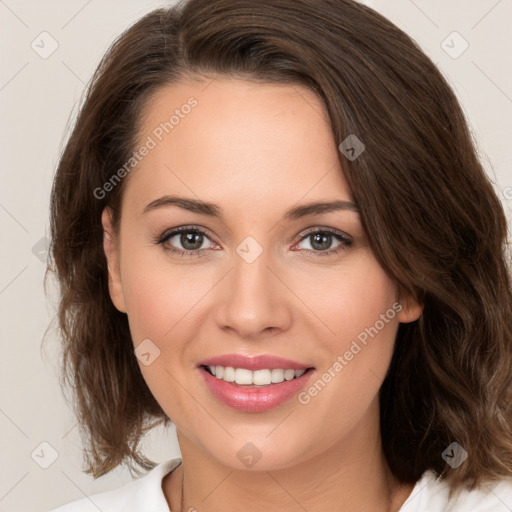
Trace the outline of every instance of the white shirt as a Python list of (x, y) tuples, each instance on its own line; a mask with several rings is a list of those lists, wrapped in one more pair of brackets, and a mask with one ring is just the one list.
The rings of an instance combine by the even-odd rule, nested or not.
[[(162, 479), (181, 464), (181, 458), (175, 458), (161, 463), (146, 474), (119, 488), (96, 494), (71, 502), (49, 512), (108, 512), (170, 512), (167, 502), (162, 489)], [(504, 479), (499, 482), (485, 486), (486, 490), (468, 492), (464, 491), (452, 502), (448, 504), (448, 488), (446, 484), (437, 480), (432, 472), (427, 471), (417, 483), (407, 500), (398, 512), (512, 512), (512, 478)]]

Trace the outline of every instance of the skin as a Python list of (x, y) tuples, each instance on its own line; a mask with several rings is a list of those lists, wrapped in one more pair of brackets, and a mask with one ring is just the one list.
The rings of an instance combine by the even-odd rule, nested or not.
[[(415, 321), (423, 309), (386, 274), (370, 249), (358, 212), (343, 210), (286, 221), (282, 217), (288, 208), (313, 201), (354, 200), (340, 167), (339, 155), (324, 105), (313, 92), (295, 85), (261, 84), (240, 79), (218, 77), (212, 81), (183, 83), (159, 89), (146, 109), (140, 133), (141, 142), (192, 95), (199, 103), (130, 173), (124, 186), (119, 234), (112, 230), (110, 209), (103, 210), (104, 246), (108, 261), (110, 295), (116, 307), (127, 314), (135, 348), (148, 337), (161, 353), (148, 367), (139, 362), (143, 376), (158, 402), (176, 425), (183, 463), (163, 480), (162, 488), (171, 510), (236, 511), (397, 511), (414, 487), (393, 480), (381, 451), (378, 392), (391, 360), (398, 323)], [(196, 365), (207, 357), (234, 352), (247, 355), (273, 354), (316, 367), (312, 384), (346, 351), (359, 333), (376, 322), (398, 300), (403, 309), (305, 406), (294, 399), (270, 411), (256, 413), (237, 411), (216, 400), (199, 377)], [(222, 220), (169, 205), (144, 214), (145, 206), (166, 193), (216, 203), (224, 210)], [(207, 233), (195, 246), (181, 244), (179, 234), (165, 244), (182, 250), (201, 247), (203, 257), (181, 257), (166, 250), (154, 239), (171, 228), (192, 225)], [(312, 235), (301, 240), (308, 228), (341, 230), (353, 242), (335, 254), (323, 255)], [(247, 236), (252, 236), (264, 250), (254, 262), (248, 264), (235, 250)], [(257, 464), (248, 469), (236, 455), (250, 441), (262, 455)], [(333, 236), (326, 249), (340, 248), (340, 240)], [(180, 491), (184, 479), (184, 503)]]

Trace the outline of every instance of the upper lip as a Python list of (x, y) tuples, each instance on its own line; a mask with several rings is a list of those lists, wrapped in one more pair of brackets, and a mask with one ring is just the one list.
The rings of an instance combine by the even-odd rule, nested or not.
[(312, 365), (302, 364), (298, 362), (280, 357), (271, 355), (263, 355), (251, 356), (236, 354), (224, 354), (206, 359), (200, 362), (198, 366), (218, 366), (239, 368), (243, 368), (254, 371), (265, 369), (284, 369), (305, 370), (312, 367)]

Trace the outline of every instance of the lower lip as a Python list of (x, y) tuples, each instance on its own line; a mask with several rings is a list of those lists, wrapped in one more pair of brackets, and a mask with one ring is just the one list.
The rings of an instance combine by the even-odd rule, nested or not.
[(301, 376), (281, 383), (264, 386), (242, 386), (227, 382), (212, 375), (202, 366), (198, 368), (202, 377), (210, 390), (220, 401), (229, 406), (238, 410), (248, 412), (263, 412), (279, 406), (286, 402), (299, 392), (306, 384), (313, 373), (315, 369), (309, 369)]

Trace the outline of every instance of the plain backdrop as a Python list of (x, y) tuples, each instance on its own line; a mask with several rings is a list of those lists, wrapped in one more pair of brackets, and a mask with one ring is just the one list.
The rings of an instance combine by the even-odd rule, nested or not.
[[(40, 351), (43, 337), (55, 314), (56, 294), (51, 282), (46, 296), (43, 287), (46, 240), (49, 233), (48, 207), (51, 183), (69, 124), (73, 122), (78, 101), (99, 60), (113, 40), (127, 27), (150, 10), (172, 3), (152, 0), (65, 0), (0, 0), (0, 76), (1, 162), (0, 210), (1, 242), (0, 290), (0, 511), (44, 511), (83, 496), (117, 487), (131, 480), (130, 472), (122, 468), (96, 480), (82, 472), (81, 442), (73, 413), (65, 402), (58, 383), (59, 363), (59, 340), (54, 329), (48, 332), (45, 352)], [(511, 0), (373, 0), (366, 3), (387, 17), (415, 39), (441, 70), (456, 92), (468, 119), (483, 162), (510, 217), (512, 198), (511, 146), (512, 134)], [(180, 455), (173, 428), (153, 431), (144, 442), (146, 455), (158, 462)]]

